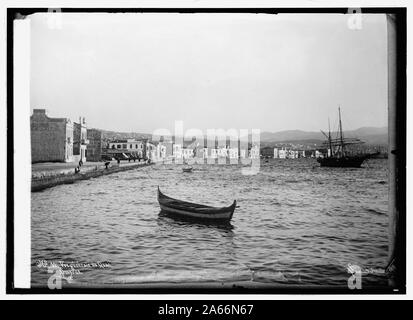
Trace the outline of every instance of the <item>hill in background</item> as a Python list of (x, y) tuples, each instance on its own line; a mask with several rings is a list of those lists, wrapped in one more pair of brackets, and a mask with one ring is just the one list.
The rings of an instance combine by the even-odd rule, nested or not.
[[(261, 141), (260, 141), (263, 146), (269, 146), (287, 144), (291, 144), (315, 146), (321, 145), (325, 138), (323, 134), (319, 132), (296, 130), (285, 130), (287, 131), (271, 132), (261, 132)], [(371, 145), (387, 145), (388, 137), (388, 131), (387, 127), (363, 127), (358, 129), (350, 131), (344, 131), (343, 136), (350, 138), (357, 138)], [(151, 140), (152, 135), (147, 133), (128, 132), (119, 132), (102, 130), (102, 137), (104, 140), (125, 139), (147, 139)], [(338, 132), (331, 132), (332, 138), (338, 137)]]

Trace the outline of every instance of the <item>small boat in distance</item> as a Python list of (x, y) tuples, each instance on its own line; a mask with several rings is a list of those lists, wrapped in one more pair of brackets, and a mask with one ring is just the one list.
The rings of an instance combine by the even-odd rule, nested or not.
[(183, 171), (184, 172), (189, 173), (187, 172), (192, 172), (193, 168), (192, 166), (189, 166), (188, 161), (187, 163), (186, 159), (184, 159), (184, 165), (182, 169)]
[(338, 137), (333, 140), (331, 136), (330, 125), (328, 135), (322, 131), (323, 135), (328, 139), (324, 144), (328, 151), (324, 157), (318, 157), (317, 160), (320, 164), (321, 167), (351, 167), (360, 168), (363, 162), (371, 156), (368, 154), (352, 154), (346, 150), (346, 146), (350, 145), (354, 145), (363, 144), (364, 142), (358, 139), (354, 138), (344, 138), (342, 128), (341, 115), (340, 106), (339, 109), (339, 128)]
[(175, 215), (183, 218), (187, 218), (207, 221), (222, 222), (229, 222), (233, 215), (236, 205), (236, 199), (230, 206), (226, 207), (214, 207), (180, 200), (172, 198), (167, 196), (161, 192), (158, 185), (158, 200), (160, 207), (163, 212)]

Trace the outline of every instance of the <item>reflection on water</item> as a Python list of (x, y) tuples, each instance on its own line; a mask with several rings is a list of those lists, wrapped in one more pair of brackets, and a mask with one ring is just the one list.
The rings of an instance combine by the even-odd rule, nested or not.
[(231, 231), (234, 227), (231, 222), (213, 221), (203, 220), (180, 217), (179, 215), (172, 215), (169, 213), (162, 211), (159, 212), (158, 221), (161, 223), (165, 223), (169, 225), (173, 225), (175, 227), (183, 226), (193, 228), (212, 228), (227, 231)]
[[(74, 279), (75, 283), (128, 283), (245, 280), (273, 283), (296, 284), (347, 285), (349, 263), (369, 268), (383, 268), (387, 261), (387, 160), (372, 160), (363, 168), (319, 168), (314, 159), (274, 160), (262, 163), (258, 175), (243, 176), (238, 165), (195, 165), (192, 174), (183, 174), (180, 166), (158, 165), (101, 177), (69, 185), (63, 185), (32, 194), (32, 283), (45, 286), (49, 273), (36, 265), (38, 260), (91, 262), (110, 261), (110, 268), (84, 268)], [(170, 197), (215, 206), (226, 206), (236, 198), (238, 206), (230, 223), (226, 225), (200, 223), (173, 218), (159, 211), (157, 185)], [(387, 281), (383, 275), (365, 275), (363, 284), (386, 285)]]

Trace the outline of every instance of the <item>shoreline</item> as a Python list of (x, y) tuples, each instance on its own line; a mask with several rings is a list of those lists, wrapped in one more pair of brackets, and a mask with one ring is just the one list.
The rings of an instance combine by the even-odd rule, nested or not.
[(106, 169), (104, 166), (99, 168), (98, 166), (86, 168), (77, 173), (75, 173), (71, 170), (67, 172), (54, 172), (40, 176), (36, 176), (32, 175), (31, 180), (31, 192), (38, 192), (58, 185), (75, 183), (76, 181), (87, 180), (91, 178), (99, 177), (104, 175), (141, 168), (152, 165), (148, 163), (131, 163), (133, 164), (121, 165), (112, 165)]

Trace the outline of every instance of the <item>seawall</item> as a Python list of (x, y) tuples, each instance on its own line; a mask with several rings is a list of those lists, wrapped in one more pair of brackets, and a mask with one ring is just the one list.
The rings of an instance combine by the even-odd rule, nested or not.
[(39, 191), (59, 185), (64, 184), (69, 184), (74, 183), (77, 181), (84, 180), (114, 173), (141, 168), (151, 165), (147, 163), (139, 163), (135, 164), (130, 164), (122, 166), (115, 165), (107, 168), (103, 168), (95, 167), (84, 169), (77, 173), (75, 173), (71, 169), (70, 172), (53, 172), (49, 174), (42, 176), (32, 176), (31, 183), (31, 191), (34, 192)]

